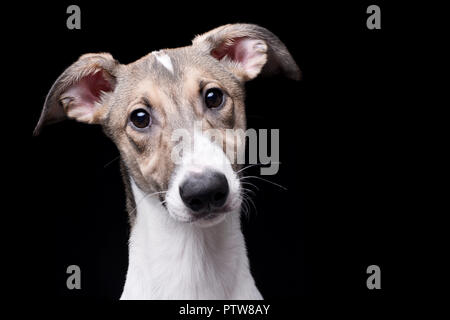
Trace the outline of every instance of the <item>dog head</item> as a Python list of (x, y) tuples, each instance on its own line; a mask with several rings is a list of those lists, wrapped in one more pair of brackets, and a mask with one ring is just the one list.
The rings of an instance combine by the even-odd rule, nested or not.
[[(269, 31), (259, 26), (246, 24), (234, 24), (220, 27), (195, 38), (191, 46), (153, 52), (134, 62), (126, 65), (118, 63), (110, 54), (104, 53), (83, 55), (57, 79), (47, 96), (42, 114), (35, 130), (36, 135), (44, 125), (67, 118), (91, 124), (100, 124), (106, 133), (116, 144), (132, 184), (147, 195), (157, 193), (173, 219), (202, 225), (213, 225), (222, 220), (226, 214), (240, 209), (241, 189), (232, 152), (224, 151), (244, 148), (245, 140), (225, 138), (227, 130), (245, 130), (246, 124), (244, 105), (244, 83), (263, 73), (269, 74), (280, 72), (293, 79), (298, 79), (300, 75), (299, 69), (283, 43)], [(220, 134), (222, 138), (213, 142), (207, 130)]]

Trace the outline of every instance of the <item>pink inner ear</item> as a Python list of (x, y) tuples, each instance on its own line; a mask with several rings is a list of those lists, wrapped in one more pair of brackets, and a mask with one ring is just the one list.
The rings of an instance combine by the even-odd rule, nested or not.
[(236, 38), (231, 41), (227, 41), (223, 43), (218, 47), (212, 50), (211, 53), (212, 56), (217, 59), (220, 60), (227, 56), (233, 61), (242, 62), (245, 58), (245, 50), (247, 49), (245, 45), (245, 40), (249, 40), (248, 38), (242, 37), (240, 38)]
[(98, 101), (99, 98), (102, 91), (107, 92), (112, 90), (111, 84), (105, 79), (101, 70), (87, 75), (83, 77), (80, 81), (69, 88), (68, 92), (72, 93), (75, 97), (79, 98), (79, 102), (82, 102), (91, 105)]
[(85, 117), (89, 117), (93, 114), (95, 107), (95, 103), (99, 101), (101, 92), (107, 92), (112, 91), (112, 86), (105, 78), (102, 70), (98, 70), (85, 76), (81, 80), (71, 86), (64, 92), (63, 96), (71, 98), (71, 102), (67, 111), (70, 117), (77, 118), (81, 120), (86, 120)]
[(227, 57), (231, 60), (239, 63), (246, 73), (248, 78), (254, 78), (260, 71), (266, 61), (266, 55), (267, 47), (265, 43), (261, 40), (244, 37), (236, 38), (231, 41), (226, 41), (216, 48), (211, 51), (211, 55), (216, 59), (221, 60), (225, 57)]

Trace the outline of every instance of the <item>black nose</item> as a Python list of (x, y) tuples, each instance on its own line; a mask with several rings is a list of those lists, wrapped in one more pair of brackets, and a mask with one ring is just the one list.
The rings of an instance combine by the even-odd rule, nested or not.
[(201, 173), (191, 173), (180, 186), (179, 189), (180, 195), (186, 206), (196, 213), (206, 213), (215, 208), (219, 208), (223, 206), (227, 198), (229, 192), (229, 188), (227, 180), (224, 174), (216, 171), (205, 171)]

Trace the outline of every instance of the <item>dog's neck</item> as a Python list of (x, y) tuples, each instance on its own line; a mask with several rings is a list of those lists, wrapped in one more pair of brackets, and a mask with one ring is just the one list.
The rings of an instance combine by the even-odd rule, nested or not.
[(189, 223), (179, 222), (170, 217), (166, 209), (160, 202), (157, 196), (146, 196), (131, 180), (131, 188), (136, 206), (136, 216), (131, 232), (129, 243), (129, 265), (122, 299), (257, 299), (262, 297), (255, 285), (249, 269), (244, 239), (241, 230), (239, 212), (229, 214), (226, 219), (217, 225), (206, 228), (202, 228)]

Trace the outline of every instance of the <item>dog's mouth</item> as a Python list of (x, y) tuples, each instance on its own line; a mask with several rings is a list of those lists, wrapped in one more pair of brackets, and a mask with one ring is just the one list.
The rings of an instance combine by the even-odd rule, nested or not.
[(228, 203), (220, 208), (213, 208), (200, 212), (194, 212), (185, 207), (179, 208), (179, 210), (172, 206), (170, 202), (166, 201), (162, 203), (170, 216), (174, 219), (182, 223), (191, 224), (197, 226), (203, 227), (207, 227), (212, 226), (218, 224), (224, 220), (231, 213), (236, 211), (237, 209), (233, 207), (233, 202)]
[(203, 220), (207, 221), (212, 220), (225, 213), (220, 213), (212, 212), (205, 215), (199, 216), (192, 216), (189, 221), (189, 223), (193, 223), (197, 221)]
[(192, 213), (191, 211), (190, 215), (190, 218), (189, 223), (193, 223), (194, 222), (203, 220), (206, 221), (210, 221), (215, 219), (221, 216), (223, 216), (227, 214), (232, 211), (229, 205), (225, 205), (225, 206), (219, 209), (210, 209), (200, 214)]
[(219, 212), (212, 212), (199, 216), (191, 216), (187, 222), (187, 223), (202, 227), (207, 227), (212, 226), (218, 224), (223, 221), (226, 217), (228, 213), (227, 211), (223, 211)]

